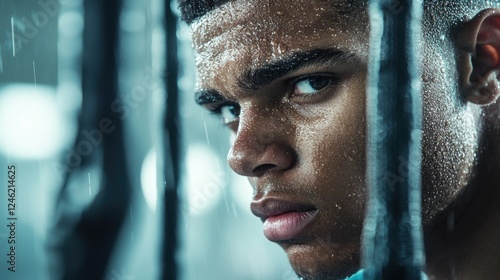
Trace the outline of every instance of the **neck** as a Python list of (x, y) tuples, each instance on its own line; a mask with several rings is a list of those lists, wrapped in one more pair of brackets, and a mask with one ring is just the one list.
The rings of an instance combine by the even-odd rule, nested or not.
[(432, 229), (433, 235), (427, 244), (427, 270), (430, 280), (453, 279), (497, 279), (500, 274), (500, 149), (500, 132), (492, 133), (495, 129), (489, 131), (493, 137), (485, 140), (483, 152), (481, 155), (484, 160), (479, 162), (477, 175), (475, 180), (468, 186), (473, 190), (471, 195), (465, 198), (460, 209), (454, 208), (448, 212), (437, 227)]

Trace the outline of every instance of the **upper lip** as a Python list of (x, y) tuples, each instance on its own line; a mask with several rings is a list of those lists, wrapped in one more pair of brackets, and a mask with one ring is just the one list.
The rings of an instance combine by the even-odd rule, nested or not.
[(312, 205), (307, 203), (285, 200), (277, 198), (264, 198), (257, 201), (253, 201), (251, 204), (251, 210), (254, 215), (260, 217), (263, 222), (269, 217), (281, 215), (290, 212), (305, 212), (318, 210)]

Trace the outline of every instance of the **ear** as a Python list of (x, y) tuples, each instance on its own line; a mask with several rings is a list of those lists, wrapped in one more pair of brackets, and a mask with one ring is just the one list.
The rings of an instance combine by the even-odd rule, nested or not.
[(458, 46), (463, 57), (461, 64), (462, 79), (462, 87), (465, 91), (465, 96), (468, 101), (476, 104), (483, 105), (494, 103), (500, 94), (500, 9), (487, 9), (478, 14), (470, 21), (466, 22), (459, 32), (458, 41)]

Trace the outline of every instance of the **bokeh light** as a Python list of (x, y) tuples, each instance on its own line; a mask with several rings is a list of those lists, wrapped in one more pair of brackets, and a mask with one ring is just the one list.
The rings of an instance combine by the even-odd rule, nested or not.
[(8, 86), (0, 87), (0, 136), (0, 152), (11, 157), (25, 159), (39, 159), (53, 157), (65, 147), (69, 142), (74, 134), (75, 127), (71, 120), (64, 115), (58, 105), (54, 88), (44, 86), (17, 84), (11, 84)]

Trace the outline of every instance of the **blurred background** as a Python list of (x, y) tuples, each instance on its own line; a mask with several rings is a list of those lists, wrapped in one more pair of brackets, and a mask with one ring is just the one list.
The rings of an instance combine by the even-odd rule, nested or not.
[[(160, 279), (162, 274), (164, 187), (164, 155), (163, 132), (166, 98), (165, 81), (168, 77), (164, 70), (166, 39), (164, 24), (165, 11), (170, 3), (157, 0), (124, 0), (118, 19), (119, 44), (113, 49), (117, 58), (117, 96), (108, 103), (98, 103), (106, 91), (93, 95), (85, 94), (85, 79), (92, 80), (92, 73), (84, 72), (82, 65), (92, 65), (108, 58), (104, 55), (84, 55), (86, 48), (99, 46), (98, 42), (84, 42), (84, 26), (99, 26), (99, 14), (85, 13), (85, 3), (81, 0), (0, 0), (0, 279), (13, 280), (71, 279), (65, 271), (77, 270), (86, 258), (101, 262), (100, 248), (107, 244), (112, 250), (109, 256), (103, 255), (106, 260), (104, 280)], [(230, 136), (219, 120), (195, 105), (193, 95), (195, 80), (193, 56), (189, 40), (189, 27), (179, 22), (176, 31), (179, 62), (179, 121), (181, 138), (178, 228), (177, 260), (179, 279), (297, 279), (281, 249), (264, 238), (261, 221), (250, 213), (251, 188), (245, 179), (234, 174), (227, 166), (226, 159)], [(106, 229), (106, 224), (98, 224), (91, 217), (107, 217), (112, 220), (116, 209), (123, 209), (123, 218), (113, 242), (94, 243), (88, 232), (100, 236)], [(129, 194), (129, 199), (104, 194), (114, 180), (107, 172), (115, 166), (124, 164), (126, 170), (114, 174), (127, 183), (123, 193)], [(9, 211), (9, 193), (8, 165), (16, 167), (15, 182), (15, 212)], [(104, 140), (107, 136), (123, 140), (123, 158), (106, 152), (115, 147)], [(15, 220), (15, 272), (9, 271), (10, 247), (13, 233), (8, 225)], [(114, 115), (108, 119), (99, 112)], [(114, 191), (120, 193), (120, 186), (114, 186)], [(90, 252), (99, 252), (89, 258)], [(175, 1), (171, 5), (175, 13)]]

